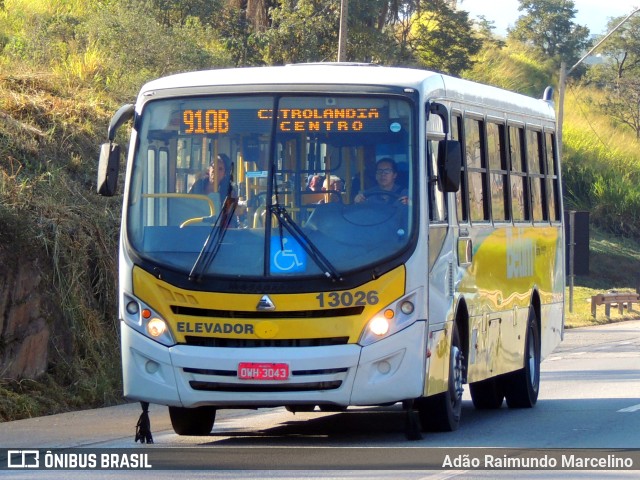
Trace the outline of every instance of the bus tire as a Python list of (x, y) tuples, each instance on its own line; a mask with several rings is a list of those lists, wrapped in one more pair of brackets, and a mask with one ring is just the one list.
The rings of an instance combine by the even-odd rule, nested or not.
[(535, 310), (530, 305), (525, 342), (524, 368), (506, 375), (504, 378), (505, 395), (509, 408), (531, 408), (536, 404), (539, 392), (541, 355), (540, 346), (540, 335)]
[(450, 364), (447, 390), (434, 396), (417, 399), (416, 404), (423, 431), (440, 432), (454, 431), (458, 429), (461, 415), (464, 371), (464, 360), (457, 325), (454, 324), (450, 349)]
[(343, 412), (347, 410), (347, 406), (328, 404), (322, 404), (324, 405), (319, 405), (319, 407), (320, 411), (325, 412)]
[(480, 410), (497, 409), (502, 406), (504, 398), (504, 388), (500, 378), (493, 377), (482, 381), (471, 383), (469, 384), (470, 392), (474, 407)]
[(199, 436), (207, 436), (211, 431), (215, 421), (216, 411), (216, 407), (205, 406), (194, 408), (173, 407), (169, 405), (169, 413), (172, 426), (176, 434), (180, 435)]

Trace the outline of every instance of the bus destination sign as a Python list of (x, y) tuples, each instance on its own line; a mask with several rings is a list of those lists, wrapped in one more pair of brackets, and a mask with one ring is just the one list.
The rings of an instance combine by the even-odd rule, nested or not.
[[(325, 108), (284, 108), (279, 110), (278, 119), (278, 131), (284, 133), (306, 132), (313, 133), (359, 132), (368, 133), (389, 131), (389, 123), (385, 110), (377, 108), (359, 107), (340, 108), (335, 106)], [(181, 133), (194, 135), (207, 134), (224, 134), (249, 132), (258, 133), (268, 133), (273, 120), (273, 109), (258, 109), (254, 110), (240, 109), (184, 109), (182, 113), (182, 124)]]

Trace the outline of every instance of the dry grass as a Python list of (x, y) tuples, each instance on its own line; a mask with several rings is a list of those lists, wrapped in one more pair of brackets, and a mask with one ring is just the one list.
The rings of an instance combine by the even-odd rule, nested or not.
[(121, 402), (119, 357), (114, 354), (119, 348), (116, 314), (117, 250), (120, 205), (118, 199), (106, 200), (95, 195), (95, 173), (98, 147), (113, 108), (95, 103), (90, 92), (61, 87), (55, 76), (34, 72), (13, 75), (0, 71), (0, 246), (0, 261), (5, 266), (31, 265), (42, 276), (41, 291), (44, 315), (51, 332), (49, 370), (36, 380), (0, 379), (0, 421)]
[[(566, 293), (565, 324), (566, 328), (571, 328), (598, 325), (627, 320), (640, 318), (640, 305), (635, 305), (632, 311), (623, 310), (623, 315), (619, 313), (617, 306), (612, 306), (610, 312), (610, 317), (605, 316), (605, 305), (596, 306), (596, 314), (595, 319), (591, 313), (591, 297), (599, 293), (604, 293), (610, 290), (601, 290), (583, 287), (574, 287), (573, 294), (573, 311), (570, 310), (570, 290), (568, 287)], [(630, 288), (615, 289), (616, 292), (635, 292), (635, 290)]]

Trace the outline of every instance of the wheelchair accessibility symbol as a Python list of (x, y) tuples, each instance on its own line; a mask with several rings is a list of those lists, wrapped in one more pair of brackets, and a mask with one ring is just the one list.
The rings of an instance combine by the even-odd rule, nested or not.
[(294, 273), (306, 271), (307, 257), (306, 252), (295, 239), (288, 237), (283, 237), (281, 241), (279, 236), (274, 236), (271, 241), (271, 258), (270, 267), (272, 272), (279, 273)]

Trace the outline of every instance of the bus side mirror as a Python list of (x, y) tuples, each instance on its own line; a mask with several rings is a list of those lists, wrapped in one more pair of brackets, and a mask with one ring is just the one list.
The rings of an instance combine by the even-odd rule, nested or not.
[(112, 118), (108, 128), (108, 138), (109, 142), (101, 145), (100, 157), (98, 166), (97, 193), (103, 196), (111, 196), (115, 195), (116, 191), (120, 159), (120, 146), (113, 142), (115, 138), (118, 128), (124, 123), (134, 117), (135, 113), (135, 107), (132, 103), (121, 106)]
[(459, 141), (451, 140), (440, 140), (438, 146), (438, 186), (441, 192), (458, 192), (460, 185), (462, 161), (461, 145)]
[(116, 192), (118, 174), (120, 159), (120, 145), (113, 143), (105, 143), (101, 145), (101, 149), (98, 168), (97, 191), (98, 194), (104, 196), (113, 196)]

